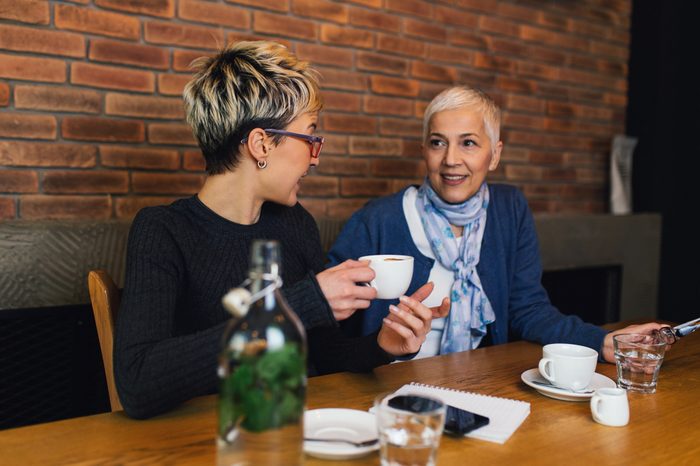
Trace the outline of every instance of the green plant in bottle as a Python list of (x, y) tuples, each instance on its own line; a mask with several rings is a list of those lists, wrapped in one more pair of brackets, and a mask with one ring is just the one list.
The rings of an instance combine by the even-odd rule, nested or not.
[(225, 332), (219, 366), (220, 386), (218, 440), (218, 464), (297, 464), (301, 462), (303, 441), (303, 418), (306, 388), (306, 341), (304, 329), (295, 313), (290, 309), (280, 292), (280, 249), (277, 241), (255, 240), (252, 245), (249, 277), (240, 287), (229, 292), (223, 299), (224, 306), (235, 315)]

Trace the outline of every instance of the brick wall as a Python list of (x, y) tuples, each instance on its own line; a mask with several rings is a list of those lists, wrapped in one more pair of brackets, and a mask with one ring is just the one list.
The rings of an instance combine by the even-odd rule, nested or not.
[(387, 194), (422, 178), (424, 171), (420, 156), (421, 115), (429, 99), (451, 82), (477, 85), (498, 99), (504, 110), (504, 149), (501, 166), (491, 179), (516, 184), (524, 190), (535, 212), (600, 212), (606, 210), (607, 182), (606, 162), (612, 136), (624, 131), (631, 0), (542, 1), (448, 0), (224, 0), (214, 1), (182, 0), (0, 0), (0, 218), (93, 218), (130, 217), (143, 206), (162, 203), (196, 192), (203, 179), (203, 161), (184, 121), (180, 93), (189, 76), (188, 63), (228, 41), (253, 38), (274, 39), (283, 43), (321, 70), (326, 104), (319, 131), (328, 138), (318, 170), (304, 181), (301, 200), (314, 214), (345, 217), (372, 197)]

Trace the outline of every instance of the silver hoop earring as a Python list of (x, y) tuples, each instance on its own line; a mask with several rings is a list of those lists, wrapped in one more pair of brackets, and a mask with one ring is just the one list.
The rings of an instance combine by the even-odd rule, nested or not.
[(267, 167), (267, 161), (265, 160), (258, 160), (257, 163), (257, 165), (259, 169), (263, 169)]

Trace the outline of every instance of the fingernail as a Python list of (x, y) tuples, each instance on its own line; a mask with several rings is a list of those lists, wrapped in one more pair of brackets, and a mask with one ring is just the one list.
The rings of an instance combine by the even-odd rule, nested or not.
[(387, 318), (383, 318), (383, 322), (386, 324), (391, 325), (392, 323), (392, 321)]
[(389, 305), (389, 311), (394, 314), (400, 314), (401, 311), (394, 305)]
[(404, 303), (408, 303), (409, 299), (407, 296), (403, 295), (399, 297), (399, 301), (400, 301)]

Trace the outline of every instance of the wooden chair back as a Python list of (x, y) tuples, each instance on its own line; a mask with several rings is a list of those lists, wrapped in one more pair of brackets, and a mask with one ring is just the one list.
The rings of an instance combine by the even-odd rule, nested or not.
[(121, 292), (110, 275), (104, 270), (91, 270), (88, 275), (88, 286), (104, 367), (111, 408), (111, 412), (123, 410), (119, 399), (115, 384), (113, 366), (113, 344), (115, 323), (121, 297)]

